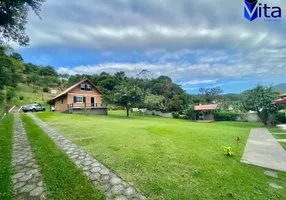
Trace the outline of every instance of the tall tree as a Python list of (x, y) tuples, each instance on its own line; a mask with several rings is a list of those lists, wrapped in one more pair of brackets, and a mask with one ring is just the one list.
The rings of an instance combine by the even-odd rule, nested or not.
[(115, 91), (111, 94), (112, 96), (113, 97), (108, 99), (112, 99), (112, 102), (118, 105), (123, 106), (126, 108), (126, 113), (127, 117), (129, 116), (129, 112), (130, 108), (131, 108), (137, 104), (141, 103), (142, 102), (144, 97), (144, 93), (142, 89), (135, 85), (132, 85), (127, 82), (125, 82), (120, 85), (116, 86)]
[(11, 40), (18, 43), (23, 46), (28, 45), (29, 41), (29, 37), (26, 35), (25, 31), (25, 27), (28, 20), (28, 12), (30, 8), (39, 16), (40, 10), (42, 3), (46, 1), (44, 0), (1, 0), (0, 5), (0, 43), (4, 43), (5, 40)]
[(252, 110), (257, 112), (260, 119), (264, 124), (264, 125), (268, 125), (268, 120), (270, 115), (276, 112), (277, 112), (277, 107), (273, 103), (273, 101), (277, 98), (279, 94), (272, 88), (274, 87), (266, 87), (259, 85), (258, 86), (251, 90), (249, 90), (243, 93), (243, 104), (246, 110)]
[(200, 88), (199, 90), (201, 94), (202, 100), (205, 103), (213, 103), (220, 95), (221, 93), (222, 95), (223, 91), (220, 87), (215, 87), (217, 88)]

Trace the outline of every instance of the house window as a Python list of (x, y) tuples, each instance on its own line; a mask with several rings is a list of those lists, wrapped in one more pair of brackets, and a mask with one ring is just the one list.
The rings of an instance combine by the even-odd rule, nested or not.
[(76, 103), (83, 103), (83, 97), (76, 97)]
[(86, 85), (86, 90), (88, 91), (92, 91), (92, 89), (91, 85)]
[(64, 104), (64, 98), (62, 96), (61, 100), (61, 104)]
[(85, 90), (85, 84), (81, 84), (80, 86), (80, 90)]

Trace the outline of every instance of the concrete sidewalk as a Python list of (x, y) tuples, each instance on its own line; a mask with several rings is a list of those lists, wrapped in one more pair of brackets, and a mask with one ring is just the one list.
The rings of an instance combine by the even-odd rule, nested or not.
[(286, 152), (272, 135), (266, 128), (255, 128), (253, 129), (252, 129), (245, 148), (243, 156), (241, 160), (241, 162), (262, 167), (286, 172)]

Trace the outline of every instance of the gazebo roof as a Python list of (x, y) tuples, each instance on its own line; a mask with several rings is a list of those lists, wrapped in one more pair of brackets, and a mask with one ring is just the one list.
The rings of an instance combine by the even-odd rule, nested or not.
[(286, 104), (286, 98), (284, 99), (280, 98), (282, 99), (275, 100), (274, 103), (275, 104)]
[(217, 108), (218, 104), (210, 104), (206, 105), (201, 105), (195, 106), (194, 110), (197, 111), (202, 111), (211, 110), (215, 110)]
[(273, 103), (276, 104), (286, 104), (286, 93), (279, 95), (280, 99), (275, 100)]

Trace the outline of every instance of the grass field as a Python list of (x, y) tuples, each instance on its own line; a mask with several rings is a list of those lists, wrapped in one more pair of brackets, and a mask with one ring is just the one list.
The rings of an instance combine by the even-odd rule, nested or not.
[[(286, 173), (279, 173), (279, 180), (264, 176), (263, 169), (239, 163), (251, 128), (263, 126), (258, 123), (230, 122), (202, 123), (196, 123), (183, 120), (169, 119), (152, 116), (142, 116), (138, 114), (132, 114), (130, 118), (126, 118), (124, 111), (111, 111), (108, 116), (96, 116), (68, 115), (56, 113), (38, 113), (37, 116), (44, 120), (82, 148), (122, 175), (126, 179), (132, 182), (152, 199), (252, 199), (286, 199), (286, 190), (276, 190), (268, 186), (269, 182), (275, 182), (286, 187)], [(233, 157), (228, 157), (223, 153), (224, 146), (231, 146), (235, 154)], [(235, 141), (237, 137), (241, 137), (241, 143), (237, 145)]]
[(56, 145), (43, 131), (33, 120), (26, 115), (21, 116), (33, 151), (34, 151), (37, 161), (41, 169), (42, 176), (47, 188), (48, 199), (59, 200), (67, 199), (70, 200), (78, 200), (82, 199), (95, 200), (101, 200), (105, 199), (103, 192), (99, 190), (94, 188), (89, 180), (82, 172), (69, 158), (64, 152), (59, 149)]
[(10, 177), (12, 173), (11, 158), (12, 160), (12, 145), (13, 125), (13, 116), (11, 115), (7, 115), (5, 119), (1, 122), (0, 123), (0, 200), (12, 200), (13, 198), (12, 186), (12, 182)]

